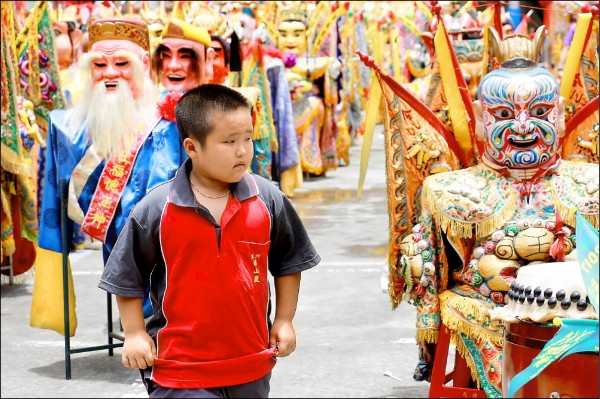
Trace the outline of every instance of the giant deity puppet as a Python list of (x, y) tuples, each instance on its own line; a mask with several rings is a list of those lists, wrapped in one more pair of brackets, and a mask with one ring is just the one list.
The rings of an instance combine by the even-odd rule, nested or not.
[(193, 25), (173, 16), (162, 30), (161, 40), (154, 52), (152, 58), (153, 70), (155, 77), (165, 92), (184, 92), (209, 81), (213, 74), (212, 65), (214, 57), (214, 51), (211, 47), (211, 38), (206, 28)]
[[(543, 42), (544, 26), (537, 30), (534, 38), (516, 34), (501, 40), (495, 29), (490, 27), (490, 53), (498, 67), (481, 78), (473, 108), (478, 146), (475, 165), (468, 167), (473, 158), (468, 157), (440, 119), (364, 55), (362, 60), (377, 71), (371, 95), (384, 95), (390, 116), (386, 120), (387, 163), (390, 210), (390, 296), (395, 307), (403, 300), (413, 303), (417, 311), (417, 340), (419, 347), (419, 362), (413, 378), (420, 380), (430, 380), (438, 340), (444, 332), (456, 345), (457, 355), (465, 360), (475, 387), (482, 389), (488, 397), (502, 397), (502, 353), (504, 342), (504, 325), (502, 320), (490, 317), (490, 311), (505, 306), (511, 284), (519, 272), (536, 263), (546, 264), (578, 259), (575, 239), (576, 211), (598, 230), (598, 164), (561, 160), (560, 144), (565, 132), (564, 104), (556, 78), (537, 63)], [(426, 134), (435, 145), (438, 157), (405, 158), (408, 149)], [(460, 87), (467, 91), (464, 79)]]
[[(292, 94), (295, 124), (298, 137), (301, 164), (303, 172), (315, 175), (324, 175), (327, 170), (337, 169), (339, 161), (337, 147), (336, 107), (339, 101), (338, 80), (341, 72), (342, 64), (335, 56), (326, 56), (317, 54), (329, 30), (344, 9), (340, 8), (321, 23), (317, 36), (313, 38), (316, 25), (328, 9), (313, 10), (309, 20), (306, 3), (286, 2), (289, 4), (281, 5), (280, 16), (277, 26), (277, 46), (286, 59), (288, 81)], [(322, 7), (324, 2), (319, 2), (318, 7)], [(350, 139), (344, 141), (349, 145)]]
[(2, 273), (18, 275), (16, 282), (24, 282), (31, 274), (36, 256), (35, 243), (38, 238), (38, 212), (39, 194), (43, 188), (38, 175), (43, 159), (39, 154), (43, 151), (48, 127), (47, 116), (52, 109), (64, 108), (65, 104), (59, 81), (57, 58), (48, 3), (39, 1), (25, 14), (24, 3), (4, 2), (2, 8), (2, 136), (1, 194), (2, 204), (0, 229), (2, 234)]
[[(132, 208), (150, 189), (172, 178), (187, 156), (181, 144), (175, 123), (161, 117), (157, 111), (158, 92), (149, 75), (150, 68), (149, 39), (147, 25), (140, 20), (117, 19), (97, 19), (88, 27), (90, 51), (80, 58), (80, 67), (88, 76), (79, 104), (68, 110), (53, 111), (50, 116), (50, 126), (47, 140), (45, 186), (41, 207), (39, 245), (44, 256), (37, 269), (31, 312), (31, 326), (52, 329), (64, 334), (61, 308), (62, 294), (57, 298), (53, 286), (63, 286), (54, 281), (61, 274), (56, 269), (62, 262), (55, 256), (70, 250), (61, 246), (61, 229), (72, 231), (73, 222), (80, 224), (84, 232), (103, 243), (103, 255), (106, 260)], [(60, 220), (60, 183), (63, 179), (68, 185), (68, 222), (64, 227)], [(70, 335), (74, 334), (76, 321), (73, 309)]]
[[(221, 36), (230, 38), (230, 61), (231, 71), (229, 78), (232, 87), (240, 86), (244, 91), (259, 89), (258, 102), (254, 105), (256, 110), (254, 143), (255, 149), (255, 158), (251, 166), (253, 171), (278, 183), (281, 190), (290, 198), (294, 196), (294, 189), (301, 187), (303, 178), (299, 160), (298, 143), (293, 118), (292, 102), (281, 53), (267, 40), (275, 36), (274, 24), (268, 19), (274, 15), (273, 6), (278, 6), (274, 1), (261, 4), (257, 2), (235, 2), (226, 4), (220, 11), (225, 13), (226, 30)], [(237, 66), (236, 57), (240, 62)]]

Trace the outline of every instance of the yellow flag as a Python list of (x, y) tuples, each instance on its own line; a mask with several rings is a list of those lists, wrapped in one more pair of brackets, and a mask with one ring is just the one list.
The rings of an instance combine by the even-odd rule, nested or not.
[(374, 70), (371, 75), (371, 87), (369, 93), (368, 106), (366, 114), (364, 131), (363, 136), (363, 141), (361, 151), (361, 157), (358, 188), (357, 191), (357, 199), (360, 200), (364, 183), (370, 155), (375, 127), (381, 100), (382, 92), (378, 76)]
[[(445, 94), (449, 107), (449, 115), (453, 128), (453, 133), (460, 147), (470, 161), (473, 154), (474, 133), (471, 126), (472, 120), (470, 109), (471, 107), (471, 99), (459, 66), (448, 39), (443, 21), (440, 18), (437, 31), (434, 38), (436, 56), (439, 61), (439, 68)], [(468, 102), (465, 98), (469, 95)]]
[[(35, 275), (30, 318), (30, 327), (54, 330), (65, 336), (64, 321), (63, 267), (62, 264), (62, 255), (63, 254), (36, 247)], [(77, 326), (77, 319), (75, 309), (75, 296), (70, 264), (68, 266), (68, 287), (69, 315), (69, 332), (71, 337), (74, 336)]]
[(560, 95), (565, 98), (567, 106), (571, 101), (571, 93), (577, 73), (579, 72), (581, 59), (589, 36), (589, 32), (592, 27), (592, 13), (578, 14), (576, 27), (572, 41), (568, 51), (563, 74), (561, 81), (560, 91)]

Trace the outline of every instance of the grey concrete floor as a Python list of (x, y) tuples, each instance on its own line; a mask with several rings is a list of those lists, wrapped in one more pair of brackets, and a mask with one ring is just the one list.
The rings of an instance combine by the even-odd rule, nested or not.
[[(295, 325), (297, 332), (297, 349), (291, 356), (280, 359), (273, 372), (271, 383), (271, 397), (367, 397), (428, 397), (429, 384), (412, 380), (412, 373), (417, 361), (417, 348), (415, 342), (415, 310), (410, 304), (402, 304), (393, 311), (384, 287), (387, 282), (386, 269), (388, 222), (382, 128), (378, 126), (376, 132), (362, 197), (358, 202), (356, 195), (359, 172), (361, 143), (354, 144), (351, 149), (350, 164), (328, 172), (325, 177), (307, 179), (292, 200), (322, 258), (321, 264), (303, 274)], [(119, 347), (111, 357), (106, 350), (71, 354), (72, 379), (65, 379), (65, 338), (55, 331), (31, 328), (29, 323), (33, 278), (22, 284), (1, 286), (1, 398), (34, 397), (110, 397), (114, 398), (147, 397), (137, 371), (121, 366)], [(70, 255), (75, 288), (78, 325), (75, 336), (71, 338), (71, 348), (104, 345), (107, 339), (106, 293), (96, 287), (102, 268), (101, 250), (80, 250)], [(119, 326), (115, 304), (114, 325)]]

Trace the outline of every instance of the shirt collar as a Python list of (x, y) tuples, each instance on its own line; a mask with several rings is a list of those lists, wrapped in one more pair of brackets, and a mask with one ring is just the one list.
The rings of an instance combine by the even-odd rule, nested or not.
[[(191, 159), (188, 158), (180, 167), (177, 171), (173, 180), (170, 194), (171, 202), (176, 205), (186, 207), (195, 207), (196, 203), (195, 198), (190, 185), (189, 178), (189, 174), (192, 168), (192, 164)], [(239, 182), (232, 184), (232, 193), (240, 202), (256, 196), (260, 193), (254, 180), (250, 174), (246, 171)]]

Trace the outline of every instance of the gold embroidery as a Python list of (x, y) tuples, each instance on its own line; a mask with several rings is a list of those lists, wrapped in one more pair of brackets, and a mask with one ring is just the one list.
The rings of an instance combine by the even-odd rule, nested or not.
[(106, 222), (106, 218), (104, 214), (99, 213), (95, 213), (92, 218), (92, 222), (91, 223), (95, 225), (98, 228), (103, 224)]
[(122, 164), (128, 164), (132, 163), (129, 161), (129, 154), (125, 152), (121, 152), (118, 157), (118, 162)]
[(260, 272), (258, 266), (257, 261), (260, 257), (260, 254), (252, 254), (251, 257), (253, 264), (255, 268), (254, 273), (255, 274), (254, 279), (254, 283), (260, 283)]
[(114, 177), (121, 178), (125, 175), (125, 170), (123, 165), (117, 164), (115, 165), (114, 165), (111, 171), (111, 173)]
[(118, 193), (119, 185), (119, 181), (114, 179), (106, 179), (105, 185), (105, 189), (112, 192), (116, 194)]
[(103, 208), (106, 209), (110, 209), (112, 208), (111, 199), (109, 196), (103, 196), (101, 202), (99, 202), (98, 206)]

